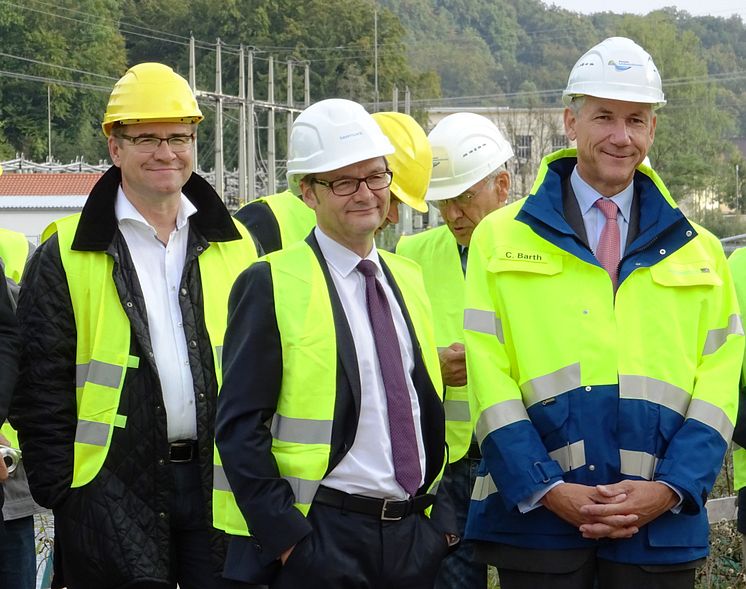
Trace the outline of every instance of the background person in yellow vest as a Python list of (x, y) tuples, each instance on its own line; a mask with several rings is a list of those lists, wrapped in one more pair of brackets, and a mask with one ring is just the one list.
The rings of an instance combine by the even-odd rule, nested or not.
[(374, 234), (388, 212), (391, 177), (384, 158), (395, 150), (361, 104), (335, 98), (312, 105), (295, 120), (291, 134), (288, 167), (288, 183), (316, 213), (317, 226), (306, 240), (265, 257), (240, 276), (232, 292), (224, 355), (225, 377), (219, 400), (216, 440), (223, 466), (216, 474), (216, 492), (232, 492), (240, 510), (222, 524), (238, 533), (248, 525), (252, 538), (237, 535), (231, 544), (224, 574), (253, 582), (263, 573), (273, 589), (347, 589), (351, 587), (430, 588), (448, 545), (457, 541), (453, 516), (445, 507), (434, 520), (427, 517), (446, 458), (440, 374), (430, 321), (430, 309), (418, 267), (413, 262), (375, 249)]
[(229, 291), (236, 276), (247, 266), (256, 250), (245, 229), (232, 219), (212, 186), (192, 171), (196, 126), (203, 117), (187, 81), (163, 64), (145, 63), (133, 66), (114, 86), (102, 124), (113, 165), (94, 187), (81, 213), (58, 221), (47, 230), (25, 276), (17, 313), (24, 334), (20, 379), (11, 410), (11, 423), (18, 431), (32, 491), (39, 504), (53, 508), (58, 540), (54, 559), (68, 589), (114, 589), (126, 587), (176, 587), (197, 589), (231, 587), (220, 578), (226, 537), (210, 525), (215, 404), (220, 378), (220, 359)]
[(546, 587), (617, 589), (632, 587), (683, 589), (694, 587), (695, 567), (708, 553), (708, 522), (704, 504), (718, 474), (731, 437), (737, 410), (737, 384), (743, 358), (743, 332), (731, 276), (720, 243), (713, 235), (685, 218), (656, 172), (641, 164), (655, 137), (657, 109), (665, 104), (660, 77), (650, 55), (630, 39), (613, 37), (591, 48), (573, 67), (563, 96), (565, 132), (578, 146), (545, 157), (530, 195), (484, 219), (472, 236), (466, 282), (465, 339), (470, 401), (483, 458), (467, 522), (466, 537), (475, 541), (477, 559), (497, 565), (502, 589)]
[[(445, 396), (446, 430), (450, 465), (442, 484), (446, 485), (454, 502), (461, 534), (464, 530), (471, 496), (481, 455), (473, 435), (473, 427), (469, 412), (463, 339), (464, 277), (469, 246), (473, 230), (483, 218), (506, 203), (510, 185), (510, 176), (503, 166), (513, 155), (511, 146), (494, 123), (482, 116), (471, 113), (456, 113), (443, 118), (428, 135), (434, 155), (434, 167), (427, 198), (438, 206), (446, 225), (411, 236), (402, 236), (396, 252), (412, 259), (422, 266), (426, 289), (433, 307), (433, 318), (443, 380), (447, 386)], [(444, 561), (435, 586), (439, 589), (485, 589), (487, 585), (487, 565), (473, 561), (473, 546), (468, 541)]]
[[(739, 391), (739, 404), (738, 415), (733, 435), (733, 445), (734, 487), (738, 495), (737, 506), (737, 528), (741, 536), (743, 562), (746, 562), (746, 357), (742, 366)], [(731, 270), (739, 304), (741, 310), (746, 309), (746, 248), (739, 248), (732, 253), (728, 259), (729, 266)]]
[[(29, 561), (29, 556), (33, 557), (33, 520), (31, 520), (31, 555), (29, 553), (28, 521), (13, 522), (3, 525), (0, 517), (0, 586), (17, 587), (24, 589), (34, 586), (35, 560)], [(0, 288), (0, 423), (4, 422), (8, 414), (11, 399), (16, 382), (18, 367), (18, 352), (20, 345), (20, 336), (8, 288)], [(0, 508), (4, 508), (4, 490), (8, 482), (8, 471), (4, 461), (0, 459)], [(0, 444), (9, 445), (9, 441), (0, 434)]]
[(395, 225), (399, 220), (399, 204), (403, 203), (422, 213), (426, 213), (429, 209), (424, 200), (432, 169), (432, 151), (426, 134), (414, 118), (403, 113), (393, 112), (379, 112), (372, 115), (374, 119), (393, 146), (395, 151), (386, 158), (389, 169), (394, 173), (390, 189), (390, 206), (385, 219), (379, 230), (383, 230), (389, 225)]
[[(46, 511), (33, 501), (30, 491), (22, 458), (4, 485), (5, 502), (2, 508), (2, 516), (5, 522), (4, 531), (0, 531), (0, 587), (13, 587), (19, 589), (36, 589), (36, 547), (34, 523), (34, 514)], [(0, 262), (4, 271), (6, 287), (11, 304), (15, 310), (21, 280), (26, 264), (35, 248), (22, 233), (0, 228)], [(18, 449), (19, 445), (16, 433), (7, 421), (0, 427), (0, 445)]]
[(288, 190), (283, 192), (259, 198), (247, 204), (237, 211), (234, 216), (245, 226), (259, 243), (264, 253), (269, 253), (283, 248), (300, 240), (305, 239), (315, 224), (315, 216), (312, 209), (307, 206), (300, 197)]

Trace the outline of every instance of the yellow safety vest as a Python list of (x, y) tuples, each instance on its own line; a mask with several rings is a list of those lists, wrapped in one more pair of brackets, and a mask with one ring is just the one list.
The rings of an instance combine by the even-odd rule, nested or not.
[[(746, 309), (746, 248), (739, 248), (732, 253), (728, 260), (731, 270), (738, 300), (741, 310)], [(733, 447), (734, 483), (734, 489), (738, 490), (746, 486), (746, 449), (739, 447), (734, 442)], [(742, 390), (746, 387), (746, 355), (742, 367), (742, 373), (740, 386)]]
[(0, 257), (2, 259), (5, 270), (5, 276), (17, 284), (20, 284), (29, 253), (29, 242), (24, 234), (14, 231), (6, 229), (0, 229)]
[[(118, 413), (119, 403), (127, 369), (139, 366), (139, 358), (129, 355), (131, 327), (112, 277), (114, 259), (104, 251), (78, 251), (70, 249), (81, 214), (75, 214), (56, 221), (44, 231), (45, 239), (57, 232), (62, 263), (66, 274), (75, 319), (77, 336), (76, 361), (76, 394), (78, 419), (74, 447), (74, 463), (72, 487), (83, 486), (95, 478), (105, 461), (111, 441), (114, 427), (126, 427), (127, 417)], [(222, 381), (221, 366), (222, 345), (227, 319), (227, 301), (233, 283), (240, 272), (257, 257), (253, 241), (240, 223), (234, 222), (242, 236), (241, 240), (211, 243), (198, 258), (204, 301), (205, 323), (209, 334), (218, 386)]]
[[(448, 226), (444, 225), (412, 236), (403, 236), (397, 245), (396, 252), (417, 262), (422, 268), (425, 287), (432, 306), (436, 345), (440, 348), (445, 348), (455, 342), (463, 343), (464, 277), (457, 243)], [(446, 438), (449, 449), (449, 462), (456, 462), (465, 456), (471, 443), (473, 427), (470, 416), (467, 386), (455, 387), (447, 386), (445, 394)]]
[[(324, 274), (316, 256), (308, 244), (302, 242), (260, 258), (271, 266), (276, 317), (282, 341), (283, 378), (276, 412), (272, 421), (272, 451), (281, 475), (293, 488), (296, 509), (307, 515), (316, 492), (328, 469), (336, 392), (337, 350), (332, 307)], [(418, 267), (410, 260), (379, 250), (400, 289), (420, 343), (424, 362), (436, 391), (440, 394), (442, 387), (438, 358), (430, 321), (430, 306), (425, 294)], [(234, 535), (249, 535), (248, 527), (238, 507), (220, 462), (216, 466), (213, 505), (214, 526)], [(440, 474), (429, 490), (433, 493), (440, 479)]]
[(316, 223), (316, 219), (314, 211), (304, 203), (302, 199), (288, 191), (260, 198), (254, 202), (264, 202), (269, 206), (277, 221), (281, 239), (281, 247), (285, 248), (294, 243), (306, 238)]

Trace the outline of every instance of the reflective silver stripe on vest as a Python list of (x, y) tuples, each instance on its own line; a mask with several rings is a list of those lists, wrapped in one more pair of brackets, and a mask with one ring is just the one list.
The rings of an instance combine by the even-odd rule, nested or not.
[(441, 479), (438, 479), (427, 492), (427, 493), (432, 495), (436, 495), (440, 485)]
[(286, 442), (305, 444), (330, 444), (332, 428), (332, 420), (319, 420), (295, 418), (284, 416), (279, 414), (275, 414), (270, 428), (273, 438)]
[(741, 318), (738, 314), (729, 315), (727, 327), (708, 331), (703, 351), (703, 355), (711, 354), (715, 352), (725, 343), (728, 336), (732, 334), (739, 335), (744, 334)]
[(215, 353), (217, 360), (218, 366), (215, 368), (218, 370), (222, 370), (222, 360), (223, 346), (221, 345), (215, 347)]
[(222, 465), (214, 465), (213, 478), (213, 488), (219, 491), (232, 492), (232, 490)]
[(490, 474), (483, 476), (478, 476), (475, 480), (473, 491), (471, 496), (471, 500), (478, 501), (484, 501), (488, 496), (498, 492), (497, 488)]
[(580, 363), (575, 363), (548, 374), (529, 380), (524, 383), (520, 386), (525, 402), (525, 406), (529, 407), (535, 404), (575, 389), (581, 386), (581, 374)]
[(320, 481), (308, 480), (295, 477), (285, 476), (282, 478), (289, 483), (294, 494), (296, 503), (305, 504), (311, 504), (314, 498), (320, 484)]
[(466, 422), (470, 421), (470, 410), (468, 401), (447, 400), (443, 403), (445, 412), (445, 417), (446, 421), (451, 421)]
[(645, 452), (620, 449), (620, 473), (627, 476), (637, 476), (647, 480), (652, 480), (658, 460), (656, 456)]
[(496, 336), (499, 342), (504, 344), (504, 338), (501, 320), (497, 317), (493, 311), (487, 311), (476, 309), (465, 309), (464, 314), (464, 329)]
[(584, 440), (580, 440), (548, 453), (550, 458), (557, 461), (565, 472), (567, 472), (585, 466), (586, 462), (586, 457), (585, 453)]
[(102, 386), (114, 388), (119, 388), (122, 376), (122, 366), (101, 362), (96, 360), (92, 360), (87, 364), (80, 364), (76, 366), (76, 387), (81, 388), (88, 382)]
[(721, 408), (700, 399), (693, 399), (689, 407), (686, 417), (688, 419), (694, 419), (703, 423), (716, 430), (722, 436), (727, 444), (733, 435), (734, 425), (725, 413)]
[(734, 442), (732, 442), (732, 451), (735, 452), (743, 449), (741, 446)]
[(643, 400), (652, 402), (661, 405), (678, 413), (684, 418), (692, 396), (685, 390), (664, 381), (648, 377), (636, 375), (619, 375), (619, 394), (621, 399)]
[(490, 407), (483, 411), (478, 420), (476, 426), (476, 434), (480, 447), (484, 439), (491, 433), (501, 428), (516, 422), (530, 419), (521, 400), (509, 400), (497, 404)]
[(104, 423), (82, 420), (78, 420), (76, 430), (75, 442), (105, 447), (107, 445), (110, 426)]

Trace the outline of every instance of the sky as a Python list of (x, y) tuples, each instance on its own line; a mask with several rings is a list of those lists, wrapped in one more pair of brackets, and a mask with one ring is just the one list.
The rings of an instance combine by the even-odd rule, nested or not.
[(596, 0), (543, 0), (545, 4), (558, 6), (569, 10), (588, 14), (596, 12), (609, 11), (617, 13), (629, 13), (646, 14), (651, 11), (668, 6), (674, 6), (679, 9), (684, 10), (693, 15), (709, 15), (726, 18), (734, 14), (739, 14), (746, 24), (746, 0), (625, 0), (621, 2), (600, 2)]

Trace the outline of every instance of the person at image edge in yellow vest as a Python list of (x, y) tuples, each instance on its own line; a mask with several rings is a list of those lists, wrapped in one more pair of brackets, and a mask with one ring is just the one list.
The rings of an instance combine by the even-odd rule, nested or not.
[[(36, 548), (34, 524), (34, 514), (45, 512), (31, 497), (22, 457), (15, 466), (12, 475), (8, 478), (3, 486), (6, 501), (2, 507), (2, 517), (4, 521), (4, 530), (0, 530), (0, 587), (12, 587), (16, 589), (36, 589)], [(24, 234), (6, 229), (0, 229), (0, 260), (5, 276), (5, 287), (14, 311), (18, 295), (22, 276), (27, 263), (35, 249)], [(7, 421), (0, 428), (0, 445), (15, 449), (19, 447), (16, 432)]]
[(239, 580), (269, 583), (271, 589), (430, 588), (448, 547), (457, 543), (455, 518), (445, 504), (429, 517), (431, 504), (449, 501), (437, 487), (446, 459), (442, 385), (430, 318), (431, 312), (418, 266), (409, 260), (375, 249), (374, 234), (388, 213), (391, 174), (384, 159), (395, 150), (361, 104), (333, 98), (313, 105), (298, 116), (292, 127), (287, 171), (289, 186), (316, 212), (317, 226), (305, 240), (261, 258), (238, 278), (231, 295), (224, 353), (224, 380), (218, 403), (216, 441), (222, 463), (216, 469), (215, 525), (234, 533), (223, 574)]
[(194, 589), (236, 587), (221, 578), (226, 535), (213, 529), (210, 523), (215, 411), (229, 291), (236, 276), (256, 257), (254, 244), (243, 226), (233, 220), (214, 189), (192, 170), (196, 127), (203, 117), (187, 81), (162, 63), (143, 63), (130, 68), (114, 86), (102, 124), (113, 165), (94, 186), (81, 213), (57, 221), (47, 229), (25, 275), (17, 312), (23, 337), (18, 387), (11, 408), (10, 423), (17, 428), (32, 492), (37, 502), (54, 510), (56, 538), (55, 567), (62, 577), (54, 582), (70, 589), (105, 589), (159, 587)]
[(476, 559), (497, 565), (501, 589), (531, 588), (616, 589), (631, 587), (693, 589), (696, 567), (708, 553), (708, 526), (705, 502), (717, 476), (730, 441), (737, 412), (737, 386), (743, 354), (743, 332), (732, 278), (719, 240), (684, 216), (656, 172), (642, 163), (655, 137), (657, 109), (665, 104), (659, 74), (648, 52), (628, 38), (610, 37), (592, 48), (573, 66), (563, 98), (565, 131), (578, 146), (545, 156), (529, 196), (486, 217), (472, 234), (466, 278), (465, 341), (470, 403), (483, 458), (471, 502), (465, 537), (475, 542)]
[(394, 176), (390, 188), (390, 204), (388, 212), (378, 231), (384, 230), (389, 225), (395, 225), (399, 220), (399, 204), (402, 203), (422, 213), (427, 213), (428, 207), (424, 200), (432, 170), (432, 150), (426, 134), (417, 121), (407, 114), (395, 112), (381, 112), (371, 115), (394, 148), (394, 153), (387, 156), (387, 163)]
[[(738, 415), (733, 435), (733, 446), (734, 487), (738, 495), (737, 506), (737, 529), (741, 535), (742, 553), (744, 558), (743, 562), (746, 562), (746, 357), (742, 366), (739, 391), (739, 404)], [(732, 273), (739, 305), (742, 310), (746, 307), (746, 248), (739, 248), (730, 255), (728, 262)]]
[[(0, 290), (0, 425), (7, 417), (18, 371), (18, 353), (20, 345), (20, 336), (14, 312), (9, 290), (3, 286)], [(27, 571), (17, 569), (29, 561), (22, 552), (29, 543), (23, 542), (24, 546), (19, 548), (15, 544), (22, 539), (27, 539), (26, 529), (18, 529), (11, 523), (6, 528), (0, 516), (0, 581), (10, 581), (19, 580), (18, 587), (25, 589), (28, 585), (29, 578), (23, 578)], [(8, 483), (8, 470), (4, 461), (0, 459), (0, 510), (4, 507), (5, 488)], [(9, 240), (4, 238), (0, 244), (0, 254), (8, 255), (12, 249), (7, 247)], [(3, 274), (10, 274), (10, 269), (5, 269), (8, 265), (3, 263)], [(0, 434), (0, 445), (8, 440)], [(0, 230), (1, 239), (7, 230)], [(10, 562), (12, 556), (17, 556), (17, 560)], [(2, 433), (9, 433), (6, 426)], [(17, 253), (17, 248), (12, 248), (13, 253)]]
[[(454, 503), (459, 523), (459, 530), (463, 535), (471, 496), (481, 455), (473, 434), (473, 426), (469, 411), (463, 338), (464, 280), (468, 250), (473, 230), (483, 218), (506, 203), (510, 186), (510, 176), (503, 166), (513, 155), (512, 148), (496, 126), (488, 118), (470, 113), (456, 113), (443, 118), (428, 135), (434, 155), (434, 165), (427, 199), (437, 205), (446, 224), (411, 236), (403, 236), (397, 246), (397, 253), (412, 259), (422, 266), (426, 289), (433, 307), (433, 318), (443, 380), (447, 386), (445, 395), (446, 435), (449, 451), (449, 466), (443, 481)], [(473, 546), (468, 541), (444, 561), (436, 585), (436, 589), (487, 589), (487, 565), (473, 561)]]

